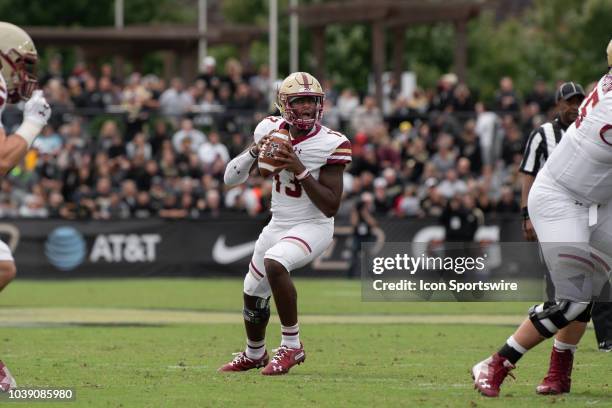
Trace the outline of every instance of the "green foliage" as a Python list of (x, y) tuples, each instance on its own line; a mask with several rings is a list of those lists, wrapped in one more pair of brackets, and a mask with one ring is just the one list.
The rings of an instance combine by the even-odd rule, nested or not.
[(406, 30), (405, 37), (404, 66), (416, 73), (419, 86), (426, 88), (434, 87), (437, 81), (441, 75), (450, 71), (453, 63), (453, 39), (454, 33), (452, 25), (447, 23), (443, 23), (432, 25), (424, 25), (411, 27)]
[[(20, 25), (73, 26), (112, 26), (114, 22), (114, 0), (55, 0), (51, 1), (45, 0), (1, 0), (0, 5), (0, 14), (3, 20)], [(124, 0), (124, 16), (126, 24), (137, 24), (155, 22), (178, 22), (195, 21), (195, 15), (192, 4), (190, 8), (184, 1), (160, 0)]]
[[(257, 24), (266, 25), (268, 21), (268, 0), (251, 0), (247, 1), (241, 0), (225, 0), (221, 2), (221, 8), (223, 16), (229, 21), (237, 23), (250, 24)], [(281, 0), (279, 6), (279, 13), (285, 8), (283, 3), (286, 3), (286, 1)]]
[(612, 21), (612, 3), (605, 0), (562, 0), (554, 2), (539, 0), (520, 17), (497, 22), (490, 13), (485, 13), (469, 24), (469, 84), (473, 87), (480, 89), (486, 98), (490, 98), (501, 76), (508, 75), (514, 79), (516, 87), (524, 93), (528, 92), (537, 78), (544, 78), (552, 89), (558, 81), (576, 81), (585, 85), (599, 79), (606, 67), (605, 58), (605, 49), (611, 35), (609, 22)]
[(113, 24), (113, 0), (108, 0), (91, 1), (85, 0), (55, 0), (51, 1), (41, 0), (31, 0), (27, 1), (19, 0), (2, 0), (0, 3), (0, 14), (3, 20), (11, 22), (18, 25), (83, 26), (109, 25)]
[(371, 72), (371, 31), (370, 27), (363, 25), (343, 26), (345, 25), (333, 25), (327, 27), (326, 32), (326, 55), (325, 55), (327, 75), (335, 84), (338, 88), (352, 87), (361, 92), (366, 91), (368, 76)]

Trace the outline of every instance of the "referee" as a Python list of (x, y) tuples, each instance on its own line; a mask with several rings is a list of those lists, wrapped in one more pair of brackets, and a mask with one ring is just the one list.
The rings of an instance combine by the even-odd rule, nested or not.
[[(528, 215), (527, 202), (529, 192), (538, 172), (561, 139), (566, 130), (577, 118), (579, 106), (585, 97), (584, 89), (579, 85), (573, 82), (566, 82), (560, 86), (556, 93), (556, 109), (558, 113), (554, 120), (545, 123), (531, 133), (528, 139), (523, 159), (520, 166), (520, 170), (523, 174), (521, 203), (523, 221), (522, 226), (525, 239), (529, 241), (537, 241), (537, 236)], [(599, 349), (603, 351), (612, 351), (612, 303), (603, 303), (595, 302), (591, 311)], [(548, 297), (554, 298), (554, 287), (547, 274)]]

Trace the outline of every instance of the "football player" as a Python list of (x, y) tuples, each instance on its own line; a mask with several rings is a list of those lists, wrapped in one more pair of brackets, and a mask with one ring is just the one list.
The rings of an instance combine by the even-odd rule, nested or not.
[(485, 396), (498, 397), (502, 383), (524, 353), (548, 338), (555, 336), (549, 373), (536, 390), (540, 395), (570, 392), (573, 356), (590, 316), (591, 301), (599, 295), (609, 279), (612, 250), (612, 140), (612, 40), (607, 47), (608, 71), (580, 105), (577, 119), (569, 128), (537, 176), (528, 196), (528, 210), (555, 288), (555, 300), (529, 308), (528, 317), (505, 343), (498, 352), (472, 367), (475, 388)]
[[(37, 82), (33, 72), (37, 59), (37, 52), (31, 39), (27, 33), (15, 25), (0, 21), (0, 175), (4, 176), (16, 165), (22, 160), (36, 137), (46, 124), (51, 112), (50, 108), (40, 90), (36, 90)], [(13, 135), (7, 136), (1, 121), (1, 115), (7, 103), (17, 103), (21, 101), (26, 101), (23, 114), (23, 122)], [(7, 286), (15, 276), (16, 269), (10, 248), (4, 242), (0, 241), (0, 290)], [(0, 360), (0, 391), (5, 392), (16, 386), (15, 381), (5, 365)]]
[[(274, 176), (271, 207), (272, 219), (259, 235), (244, 283), (244, 305), (243, 314), (247, 337), (246, 349), (229, 362), (221, 367), (220, 371), (244, 371), (263, 366), (262, 375), (284, 375), (295, 365), (304, 361), (306, 356), (299, 335), (297, 293), (289, 272), (307, 264), (319, 256), (331, 244), (334, 228), (334, 218), (341, 201), (344, 168), (351, 160), (351, 146), (347, 137), (320, 124), (325, 95), (317, 79), (305, 72), (291, 73), (278, 88), (277, 103), (281, 116), (267, 117), (258, 124), (254, 132), (255, 143), (227, 165), (224, 178), (226, 184), (235, 185), (245, 182), (268, 135), (277, 130), (286, 129), (289, 133), (289, 141), (280, 146), (277, 159), (283, 163), (283, 170)], [(270, 360), (265, 345), (265, 333), (270, 314), (269, 300), (273, 295), (281, 324), (281, 345)]]
[[(530, 241), (536, 241), (537, 238), (529, 217), (527, 202), (529, 191), (538, 172), (561, 139), (567, 128), (578, 118), (578, 108), (586, 96), (581, 85), (571, 82), (566, 82), (559, 87), (556, 96), (558, 115), (553, 121), (547, 122), (532, 132), (529, 137), (520, 169), (523, 174), (522, 204), (523, 230), (525, 238)], [(601, 351), (612, 351), (612, 303), (606, 302), (595, 302), (592, 307), (592, 318), (598, 345)], [(558, 367), (562, 353), (553, 346), (548, 375), (536, 391), (540, 393), (555, 393), (559, 387), (546, 385), (547, 383), (556, 382)], [(587, 322), (573, 322), (570, 328), (564, 328), (556, 335), (556, 339), (561, 342), (567, 342), (563, 337), (566, 332), (571, 332), (575, 329), (586, 330)], [(549, 299), (554, 298), (554, 288), (548, 274), (547, 279), (547, 295)]]

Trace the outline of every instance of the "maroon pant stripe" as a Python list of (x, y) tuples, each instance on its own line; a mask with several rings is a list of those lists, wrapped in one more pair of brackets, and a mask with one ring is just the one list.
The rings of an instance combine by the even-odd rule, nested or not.
[(592, 268), (594, 268), (594, 266), (593, 262), (589, 260), (579, 256), (570, 254), (565, 254), (561, 253), (557, 256), (559, 256), (559, 258), (564, 258), (573, 259), (583, 263), (587, 265)]
[(305, 245), (309, 252), (313, 252), (312, 251), (310, 247), (306, 241), (298, 237), (292, 236), (287, 236), (282, 238), (284, 239), (288, 238), (289, 239), (294, 239), (299, 241)]
[(265, 276), (260, 272), (259, 272), (257, 268), (255, 266), (253, 262), (251, 260), (250, 264), (255, 272), (261, 277), (263, 278)]

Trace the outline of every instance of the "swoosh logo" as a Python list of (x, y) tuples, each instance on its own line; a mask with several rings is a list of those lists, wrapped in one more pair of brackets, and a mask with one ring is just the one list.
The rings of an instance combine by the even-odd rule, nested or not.
[(256, 241), (253, 241), (229, 247), (225, 244), (225, 235), (220, 235), (213, 246), (212, 255), (214, 261), (220, 264), (229, 264), (242, 259), (252, 254), (254, 250)]

